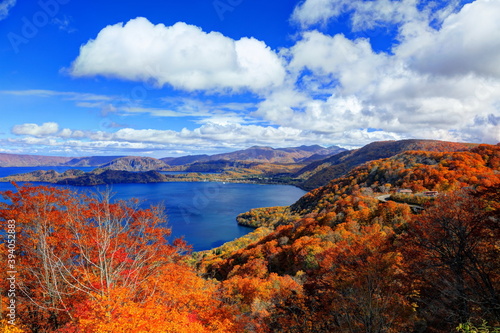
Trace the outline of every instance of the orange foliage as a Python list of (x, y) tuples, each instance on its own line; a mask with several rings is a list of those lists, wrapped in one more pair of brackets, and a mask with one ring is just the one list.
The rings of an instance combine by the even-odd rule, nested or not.
[(384, 228), (378, 224), (362, 227), (354, 223), (346, 223), (338, 226), (339, 241), (319, 256), (319, 269), (314, 279), (309, 282), (312, 295), (312, 302), (318, 305), (316, 320), (320, 326), (335, 328), (341, 331), (360, 332), (400, 332), (411, 326), (414, 307), (409, 301), (411, 291), (404, 282), (406, 278), (405, 267), (402, 256), (392, 244), (391, 239), (393, 233), (390, 228)]
[[(278, 304), (266, 307), (267, 313), (261, 316), (270, 331), (291, 332), (396, 332), (418, 330), (418, 325), (429, 325), (428, 329), (438, 332), (448, 332), (451, 326), (443, 326), (443, 313), (432, 314), (435, 304), (424, 307), (422, 302), (440, 293), (415, 272), (439, 279), (442, 273), (430, 274), (421, 270), (411, 258), (424, 261), (433, 253), (422, 248), (411, 256), (402, 255), (417, 249), (408, 239), (400, 236), (411, 232), (415, 225), (412, 221), (421, 216), (413, 214), (409, 205), (390, 201), (383, 203), (376, 199), (378, 188), (409, 188), (415, 191), (437, 190), (441, 193), (452, 193), (464, 187), (470, 188), (483, 202), (484, 217), (498, 224), (500, 173), (498, 159), (500, 147), (482, 145), (465, 152), (449, 153), (412, 151), (387, 159), (371, 162), (354, 170), (349, 174), (307, 194), (290, 208), (291, 212), (302, 217), (288, 225), (279, 227), (275, 231), (243, 249), (238, 250), (207, 266), (207, 276), (214, 276), (223, 281), (224, 285), (241, 285), (231, 294), (242, 297), (238, 300), (248, 305), (262, 293), (261, 285), (265, 285), (274, 273), (293, 280), (298, 284), (295, 293), (289, 294)], [(481, 255), (492, 264), (498, 262), (498, 236), (482, 241), (490, 249)], [(450, 203), (430, 208), (436, 203), (428, 200), (423, 207), (436, 215), (451, 213), (454, 206)], [(476, 306), (476, 314), (495, 322), (496, 315), (488, 315), (489, 310)], [(494, 276), (491, 290), (498, 295), (500, 278)], [(477, 285), (476, 292), (486, 297), (484, 286)], [(432, 228), (424, 229), (428, 234), (438, 237), (439, 233)], [(455, 318), (454, 324), (458, 325), (459, 319)]]
[(216, 295), (217, 289), (214, 283), (202, 279), (185, 265), (170, 263), (159, 269), (158, 275), (146, 283), (155, 286), (154, 292), (130, 297), (128, 289), (122, 287), (114, 289), (108, 295), (90, 300), (85, 304), (78, 305), (74, 321), (57, 332), (169, 332), (173, 333), (210, 332), (234, 332), (240, 329), (234, 321), (234, 315), (229, 307), (217, 300)]
[(162, 226), (165, 221), (161, 208), (139, 209), (132, 203), (118, 202), (112, 203), (106, 195), (100, 198), (76, 195), (67, 190), (42, 186), (38, 187), (23, 186), (4, 194), (11, 201), (0, 206), (0, 218), (4, 221), (16, 219), (18, 287), (19, 285), (17, 314), (20, 322), (33, 332), (53, 332), (59, 330), (63, 332), (194, 332), (233, 332), (237, 326), (231, 312), (218, 301), (216, 285), (197, 276), (195, 272), (183, 263), (186, 246), (182, 240), (176, 240), (170, 245), (164, 237), (170, 234), (170, 230)]
[[(500, 146), (480, 145), (465, 152), (433, 152), (411, 151), (386, 159), (370, 162), (323, 187), (310, 192), (291, 207), (268, 208), (255, 210), (243, 215), (248, 221), (272, 226), (243, 242), (236, 242), (208, 253), (195, 255), (198, 272), (186, 264), (187, 245), (179, 239), (169, 244), (163, 237), (171, 232), (162, 226), (165, 219), (160, 208), (139, 209), (132, 203), (112, 202), (106, 197), (99, 199), (48, 187), (18, 187), (16, 192), (6, 192), (9, 202), (0, 206), (0, 220), (16, 219), (19, 251), (18, 262), (22, 290), (19, 317), (28, 332), (376, 332), (397, 332), (412, 331), (447, 332), (462, 322), (484, 318), (493, 324), (499, 323), (500, 265), (499, 240), (500, 200)], [(398, 187), (416, 191), (437, 190), (441, 195), (423, 206), (424, 212), (413, 214), (409, 205), (376, 197)]]
[[(414, 217), (409, 226), (407, 234), (403, 235), (404, 251), (408, 261), (412, 266), (413, 279), (422, 291), (422, 295), (418, 299), (423, 315), (433, 322), (438, 316), (442, 329), (451, 330), (458, 324), (473, 319), (487, 319), (494, 323), (500, 322), (500, 299), (498, 295), (500, 288), (500, 249), (498, 245), (500, 234), (498, 210), (490, 212), (486, 209), (486, 203), (464, 191), (439, 196), (434, 205), (428, 208), (420, 215)], [(498, 187), (490, 189), (489, 193), (499, 192)]]

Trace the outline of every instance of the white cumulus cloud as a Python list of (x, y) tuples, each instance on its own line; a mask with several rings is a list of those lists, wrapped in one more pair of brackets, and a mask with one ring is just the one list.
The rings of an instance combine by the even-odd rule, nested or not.
[(4, 0), (0, 2), (0, 20), (1, 20), (5, 19), (8, 15), (11, 8), (16, 4), (16, 0)]
[(312, 31), (303, 33), (302, 39), (295, 44), (290, 50), (293, 57), (290, 63), (290, 69), (297, 70), (309, 69), (317, 76), (331, 75), (332, 81), (339, 81), (345, 92), (354, 92), (366, 89), (366, 86), (379, 77), (385, 71), (390, 64), (387, 55), (374, 53), (368, 39), (349, 40), (344, 35), (338, 34), (332, 37), (323, 34), (317, 31)]
[(325, 23), (342, 14), (349, 15), (353, 30), (369, 29), (375, 26), (398, 27), (398, 34), (390, 51), (375, 51), (369, 38), (350, 39), (343, 34), (331, 35), (315, 30), (303, 31), (295, 45), (288, 49), (286, 55), (290, 61), (288, 67), (297, 82), (286, 91), (273, 91), (253, 114), (276, 125), (302, 129), (335, 137), (343, 133), (355, 133), (351, 138), (362, 137), (362, 133), (369, 135), (404, 137), (495, 143), (500, 140), (500, 40), (497, 33), (500, 29), (500, 2), (492, 0), (477, 0), (458, 9), (458, 1), (441, 2), (441, 9), (430, 10), (430, 2), (418, 7), (419, 2), (414, 0), (347, 1), (319, 0), (307, 0), (297, 7), (292, 18), (306, 29), (318, 23)]
[(386, 26), (389, 24), (394, 24), (398, 25), (413, 22), (432, 21), (438, 24), (445, 18), (459, 8), (460, 4), (460, 0), (441, 0), (431, 1), (409, 0), (306, 0), (295, 8), (291, 19), (304, 29), (317, 25), (325, 25), (342, 15), (347, 13), (349, 14), (353, 30), (358, 31), (370, 29), (380, 26)]
[(352, 146), (352, 139), (363, 144), (376, 140), (400, 138), (393, 135), (381, 132), (369, 132), (365, 130), (355, 130), (342, 133), (336, 136), (324, 135), (311, 131), (283, 126), (244, 125), (233, 123), (207, 123), (193, 129), (184, 128), (178, 131), (163, 129), (145, 129), (123, 128), (112, 131), (84, 131), (65, 129), (43, 135), (34, 131), (24, 131), (23, 137), (8, 139), (8, 144), (13, 147), (28, 147), (32, 150), (45, 147), (50, 147), (51, 151), (69, 151), (73, 154), (87, 154), (91, 153), (108, 154), (131, 154), (155, 150), (157, 157), (163, 157), (181, 150), (187, 154), (204, 153), (212, 151), (215, 153), (247, 148), (251, 146), (260, 145), (279, 147), (299, 146), (305, 144), (320, 144), (327, 146), (334, 144), (341, 144), (348, 147)]
[(292, 16), (292, 20), (304, 28), (319, 24), (324, 25), (332, 19), (337, 17), (347, 12), (352, 12), (351, 20), (354, 30), (369, 29), (385, 23), (399, 23), (408, 21), (420, 16), (419, 12), (416, 7), (419, 1), (415, 0), (403, 0), (399, 1), (387, 0), (365, 1), (367, 0), (307, 0), (296, 7)]
[(206, 33), (198, 27), (180, 22), (168, 27), (162, 24), (154, 25), (145, 18), (138, 17), (124, 24), (120, 23), (103, 28), (96, 38), (89, 41), (81, 47), (79, 55), (69, 69), (71, 75), (77, 77), (89, 77), (99, 75), (135, 81), (153, 81), (160, 86), (168, 84), (175, 88), (191, 91), (198, 90), (221, 91), (238, 91), (243, 90), (258, 91), (281, 84), (284, 80), (285, 70), (279, 57), (265, 43), (254, 38), (244, 38), (234, 40), (217, 32)]
[(27, 123), (19, 125), (15, 125), (12, 129), (11, 133), (18, 135), (27, 135), (39, 137), (51, 135), (55, 134), (59, 131), (59, 127), (57, 123), (53, 122), (49, 122), (39, 125), (32, 123)]
[(421, 34), (409, 38), (396, 49), (397, 53), (409, 59), (408, 64), (415, 70), (426, 73), (452, 76), (472, 74), (485, 77), (492, 76), (500, 79), (500, 1), (492, 0), (478, 0), (473, 3), (465, 5), (460, 12), (448, 16), (444, 21), (440, 30), (429, 29)]

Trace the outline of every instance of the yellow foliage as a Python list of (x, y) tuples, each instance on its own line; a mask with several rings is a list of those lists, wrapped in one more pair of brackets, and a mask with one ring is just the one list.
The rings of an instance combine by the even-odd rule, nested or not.
[(7, 319), (4, 319), (0, 321), (0, 333), (21, 333), (25, 332), (24, 330), (19, 327), (20, 326), (10, 324)]

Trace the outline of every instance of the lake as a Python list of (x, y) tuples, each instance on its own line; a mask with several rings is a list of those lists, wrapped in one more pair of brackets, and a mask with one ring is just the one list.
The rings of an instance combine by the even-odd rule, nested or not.
[[(112, 186), (112, 192), (115, 193), (114, 199), (124, 199), (137, 198), (143, 201), (143, 207), (155, 204), (164, 203), (168, 217), (168, 224), (172, 231), (172, 237), (184, 236), (185, 240), (197, 251), (210, 249), (251, 232), (253, 229), (239, 226), (235, 219), (238, 214), (245, 212), (252, 208), (291, 205), (307, 192), (293, 186), (283, 185), (270, 185), (206, 182), (168, 182), (166, 183), (136, 184), (116, 184)], [(77, 192), (104, 188), (104, 186), (88, 187), (75, 187), (65, 186)], [(29, 168), (0, 168), (0, 175), (8, 169), (13, 173), (28, 172), (19, 170)], [(0, 183), (0, 191), (14, 189), (10, 183)], [(38, 169), (48, 170), (57, 168), (43, 167)]]

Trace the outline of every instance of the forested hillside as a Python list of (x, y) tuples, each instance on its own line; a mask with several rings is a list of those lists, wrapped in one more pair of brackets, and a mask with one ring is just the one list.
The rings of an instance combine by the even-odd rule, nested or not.
[[(9, 202), (1, 205), (0, 216), (7, 230), (8, 221), (16, 220), (18, 294), (18, 326), (27, 332), (455, 332), (457, 327), (484, 326), (487, 333), (500, 323), (500, 146), (481, 145), (461, 152), (409, 151), (363, 164), (330, 183), (307, 194), (292, 206), (256, 210), (240, 216), (243, 222), (258, 228), (254, 233), (216, 249), (190, 255), (183, 240), (166, 243), (163, 212), (156, 208), (142, 210), (121, 202), (113, 204), (106, 198), (75, 197), (69, 192), (48, 187), (19, 187), (16, 192), (4, 193)], [(421, 209), (414, 210), (406, 203), (382, 199), (403, 189), (411, 197), (425, 197)], [(1, 262), (7, 262), (8, 246), (3, 242)], [(8, 289), (8, 281), (2, 276), (2, 290)], [(9, 299), (3, 295), (4, 310)]]
[[(249, 246), (202, 254), (199, 267), (207, 277), (215, 277), (237, 297), (242, 294), (241, 311), (256, 314), (256, 304), (267, 311), (256, 316), (269, 330), (283, 332), (450, 332), (461, 323), (470, 321), (481, 323), (483, 319), (498, 325), (500, 317), (500, 252), (499, 247), (500, 227), (500, 146), (482, 145), (467, 152), (434, 152), (412, 151), (368, 163), (353, 170), (349, 174), (307, 194), (285, 212), (282, 208), (267, 210), (271, 216), (265, 216), (265, 210), (254, 212), (255, 221), (269, 227), (269, 222), (278, 219), (276, 230)], [(430, 199), (422, 213), (414, 214), (408, 204), (389, 201), (385, 203), (376, 198), (382, 194), (393, 192), (397, 188), (412, 189), (416, 196), (428, 190), (439, 190), (439, 196)], [(291, 281), (286, 290), (260, 288), (278, 277), (290, 277)]]
[(331, 180), (344, 175), (354, 167), (358, 166), (366, 162), (383, 158), (387, 158), (407, 151), (414, 150), (441, 152), (466, 151), (478, 145), (472, 144), (451, 142), (432, 140), (424, 140), (410, 139), (412, 140), (388, 141), (381, 141), (371, 143), (359, 149), (343, 152), (322, 160), (311, 163), (295, 174), (294, 177), (302, 180), (297, 185), (307, 190), (311, 190), (327, 184)]

